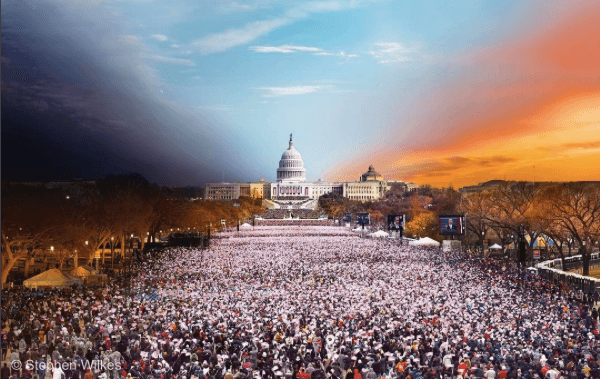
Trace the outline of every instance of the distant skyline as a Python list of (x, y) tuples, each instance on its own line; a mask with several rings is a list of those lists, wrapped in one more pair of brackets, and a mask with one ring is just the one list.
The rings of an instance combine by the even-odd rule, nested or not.
[(549, 181), (600, 180), (600, 28), (600, 3), (591, 1), (502, 1), (410, 2), (374, 0), (288, 2), (275, 0), (237, 1), (76, 1), (56, 0), (51, 2), (2, 0), (2, 176), (21, 179), (95, 178), (111, 172), (138, 172), (157, 184), (186, 186), (218, 181), (274, 181), (277, 164), (292, 132), (296, 148), (303, 156), (308, 180), (354, 181), (372, 164), (386, 178), (456, 188), (493, 179), (532, 180)]

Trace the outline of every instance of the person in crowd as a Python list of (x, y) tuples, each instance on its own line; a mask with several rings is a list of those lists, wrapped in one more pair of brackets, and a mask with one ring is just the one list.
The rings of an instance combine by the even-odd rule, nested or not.
[(358, 238), (338, 227), (301, 227), (293, 230), (263, 225), (252, 232), (222, 233), (211, 248), (169, 248), (141, 262), (129, 284), (118, 278), (101, 287), (81, 287), (46, 290), (37, 294), (25, 288), (9, 288), (1, 309), (6, 316), (6, 341), (11, 350), (8, 363), (21, 357), (70, 364), (67, 370), (36, 372), (40, 379), (125, 379), (129, 377), (145, 379), (365, 379), (520, 378), (599, 377), (600, 339), (597, 327), (597, 309), (534, 275), (522, 286), (518, 266), (469, 257), (461, 253), (402, 246), (383, 240)]

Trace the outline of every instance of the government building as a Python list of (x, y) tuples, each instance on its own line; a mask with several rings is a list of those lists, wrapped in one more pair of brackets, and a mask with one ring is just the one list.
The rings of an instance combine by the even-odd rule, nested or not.
[(242, 196), (247, 196), (255, 198), (263, 198), (264, 205), (272, 209), (313, 209), (317, 207), (319, 196), (331, 193), (338, 194), (351, 200), (368, 201), (377, 200), (383, 196), (390, 187), (389, 183), (375, 170), (373, 166), (369, 166), (368, 171), (361, 175), (358, 181), (350, 182), (327, 182), (320, 180), (313, 182), (308, 182), (306, 172), (301, 155), (294, 147), (292, 136), (290, 134), (289, 147), (282, 154), (276, 173), (277, 182), (269, 183), (263, 179), (255, 183), (209, 183), (205, 185), (204, 199), (209, 200), (234, 200)]

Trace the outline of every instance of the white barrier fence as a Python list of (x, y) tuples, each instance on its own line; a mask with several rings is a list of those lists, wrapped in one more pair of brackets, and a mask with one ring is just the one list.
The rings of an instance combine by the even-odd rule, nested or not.
[[(563, 283), (575, 289), (580, 290), (586, 293), (596, 292), (600, 292), (600, 279), (582, 275), (578, 273), (565, 271), (578, 269), (582, 267), (583, 259), (582, 255), (577, 255), (565, 258), (564, 268), (563, 262), (560, 258), (546, 261), (535, 264), (540, 276), (558, 285)], [(600, 265), (600, 253), (592, 253), (590, 257), (590, 267), (592, 267)]]

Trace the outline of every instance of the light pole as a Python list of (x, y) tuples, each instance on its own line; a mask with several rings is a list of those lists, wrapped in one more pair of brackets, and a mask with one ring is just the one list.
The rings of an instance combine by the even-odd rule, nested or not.
[[(95, 269), (98, 270), (98, 258), (96, 255), (96, 250), (92, 251), (94, 264)], [(87, 240), (85, 241), (86, 249), (90, 248), (89, 247), (89, 241)], [(91, 264), (92, 262), (89, 260), (87, 261)], [(89, 255), (89, 250), (88, 253)]]
[(484, 256), (484, 244), (485, 230), (485, 226), (482, 220), (480, 220), (480, 224), (481, 236), (480, 240), (481, 244), (481, 253), (482, 259)]
[(581, 253), (583, 260), (582, 274), (585, 276), (589, 275), (589, 256), (587, 252), (586, 243), (586, 239), (583, 239), (582, 244)]
[(129, 258), (133, 257), (133, 241), (134, 235), (133, 232), (130, 236), (130, 256)]
[(485, 252), (484, 247), (484, 243), (485, 231), (482, 230), (481, 244), (481, 248), (482, 256), (483, 257)]
[(114, 270), (114, 236), (111, 236), (111, 269)]

